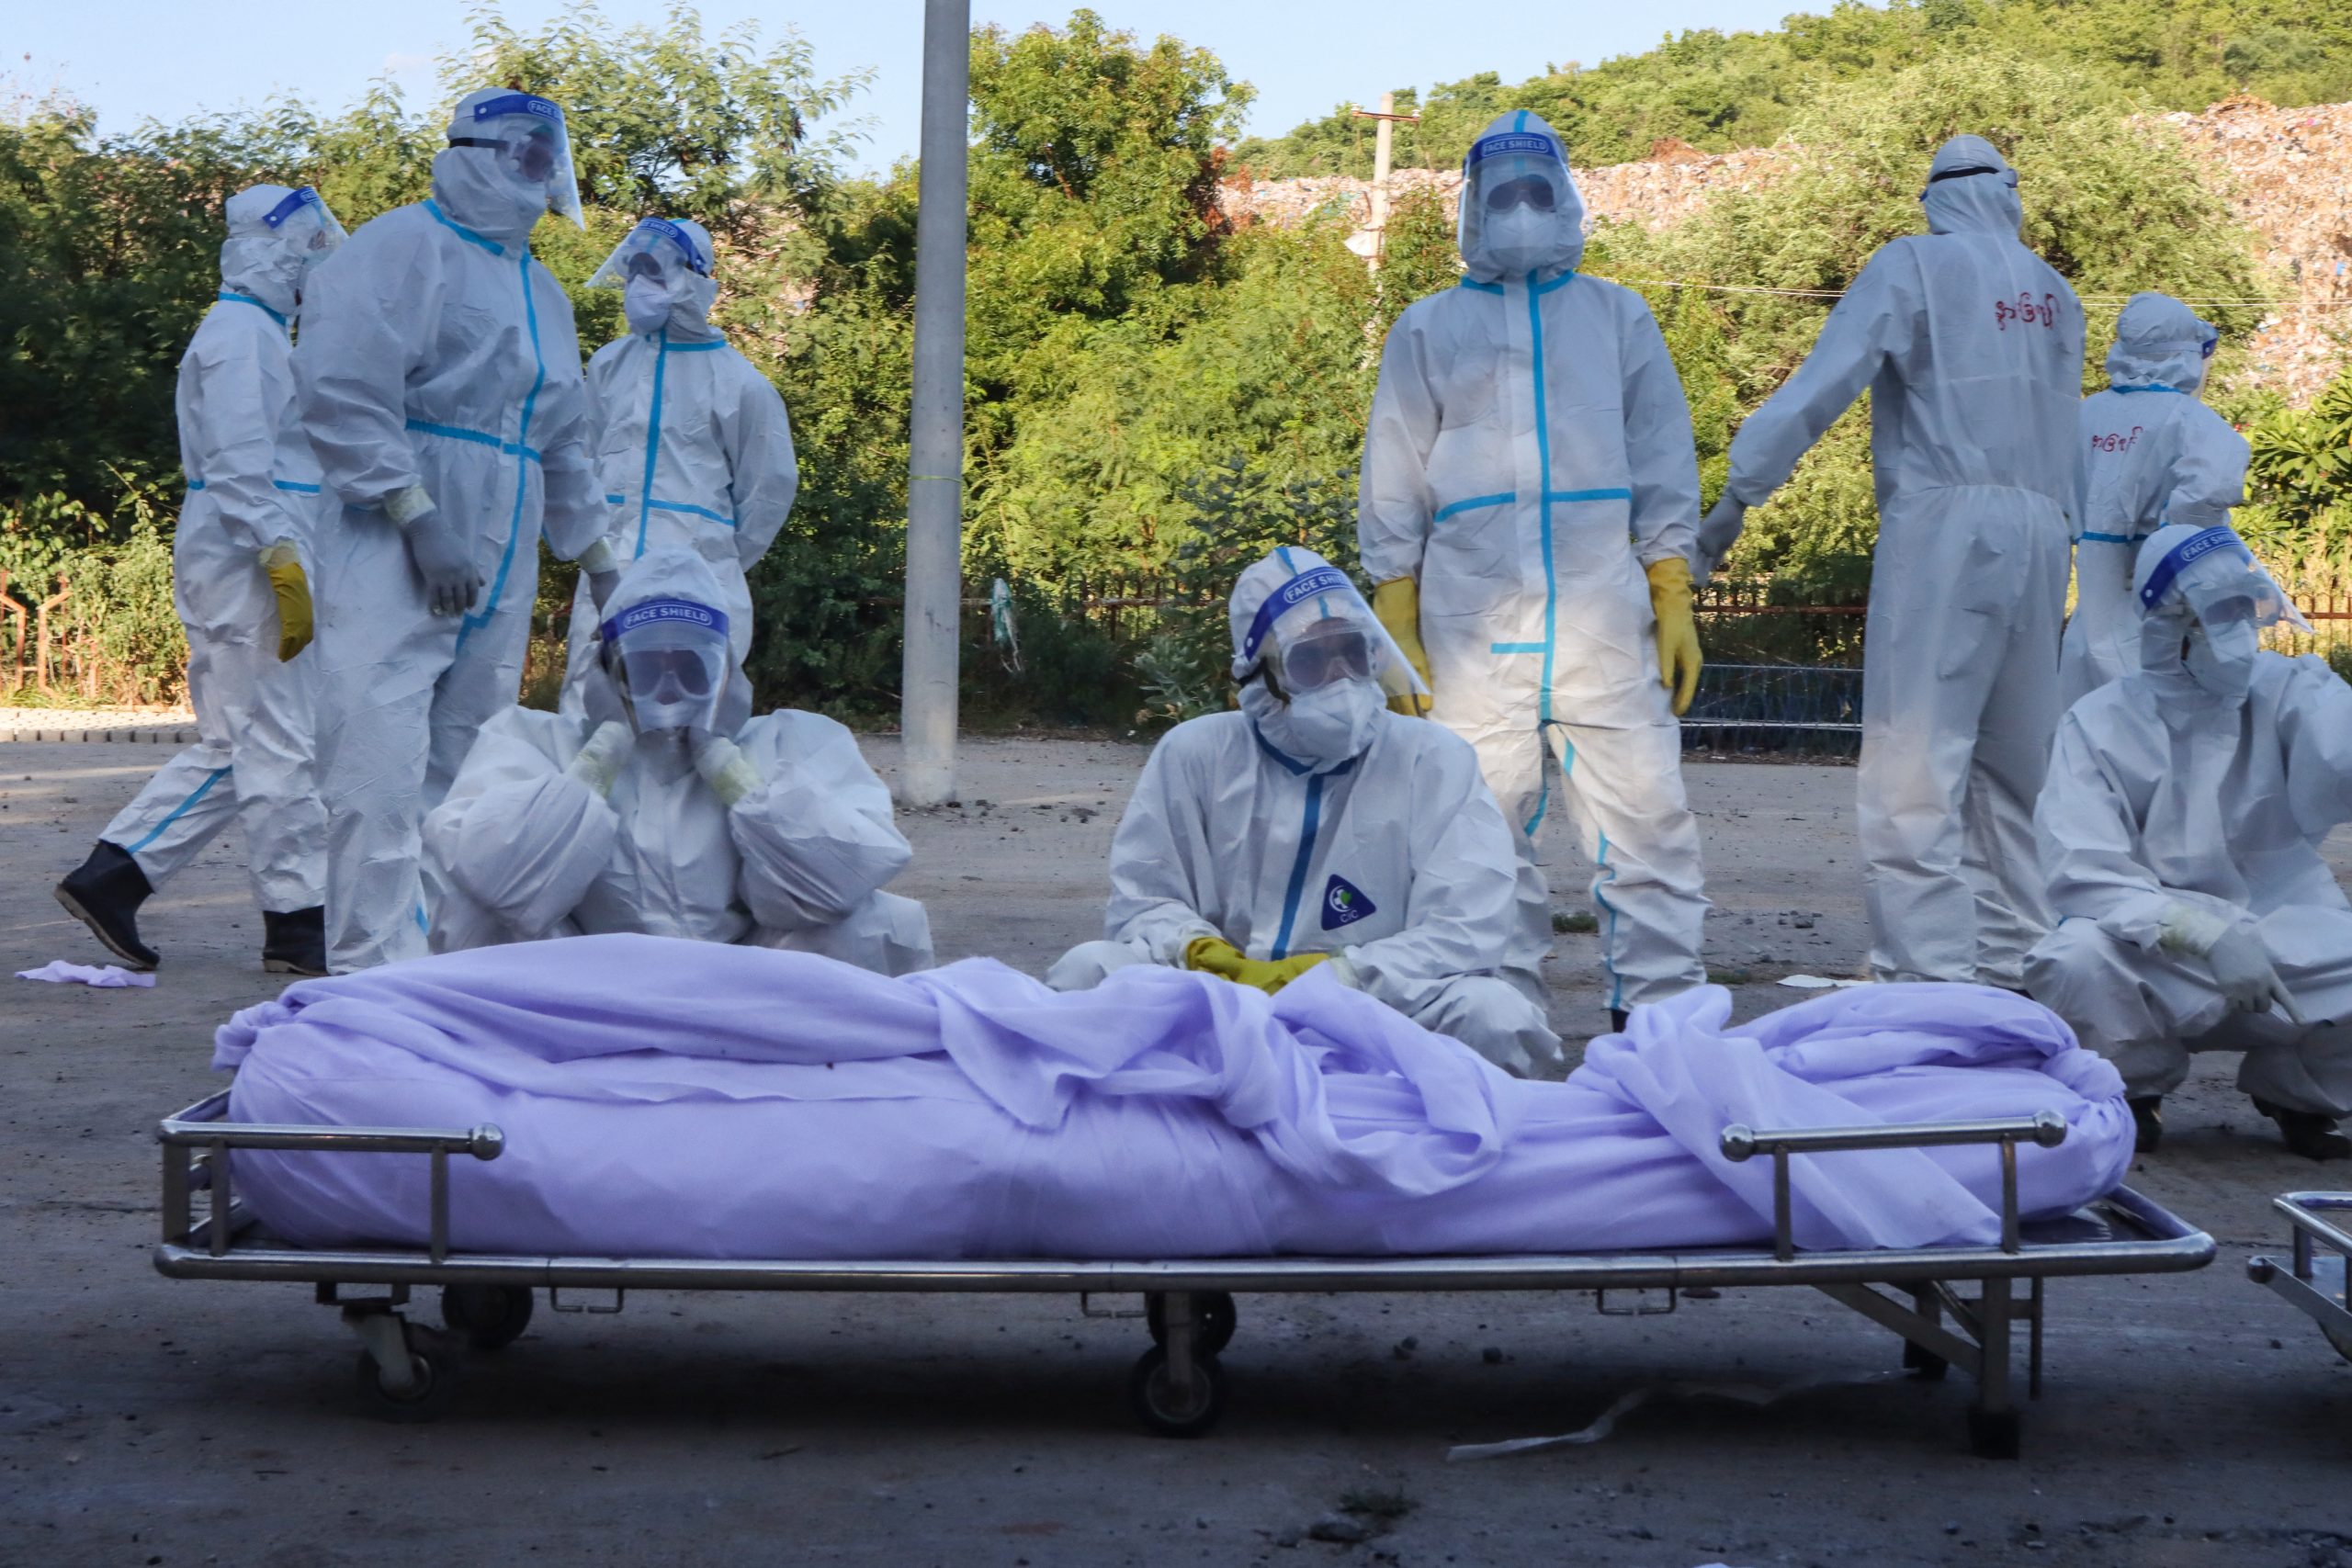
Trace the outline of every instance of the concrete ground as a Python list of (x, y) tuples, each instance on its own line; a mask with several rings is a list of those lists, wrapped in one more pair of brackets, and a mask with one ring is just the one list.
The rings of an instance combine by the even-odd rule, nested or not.
[[(1244, 1297), (1221, 1429), (1189, 1444), (1140, 1435), (1121, 1395), (1144, 1330), (1058, 1298), (644, 1295), (616, 1317), (540, 1314), (519, 1344), (469, 1365), (457, 1407), (437, 1427), (386, 1427), (358, 1412), (349, 1335), (299, 1286), (165, 1281), (148, 1262), (157, 1226), (155, 1117), (209, 1091), (209, 1030), (234, 1009), (270, 995), (236, 842), (225, 837), (142, 920), (166, 961), (154, 989), (106, 991), (13, 982), (1, 1036), (0, 1562), (34, 1564), (545, 1562), (1076, 1565), (1180, 1562), (1589, 1563), (1668, 1568), (1703, 1563), (2352, 1565), (2352, 1373), (2306, 1321), (2244, 1278), (2245, 1258), (2284, 1239), (2266, 1205), (2276, 1191), (2352, 1180), (2289, 1157), (2213, 1063), (2173, 1103), (2167, 1146), (2132, 1179), (2220, 1238), (2217, 1263), (2194, 1276), (2053, 1284), (2047, 1396), (2028, 1410), (2022, 1463), (1973, 1460), (1962, 1439), (1968, 1383), (1890, 1381), (1897, 1342), (1817, 1294), (1734, 1291), (1656, 1318), (1598, 1317), (1589, 1295)], [(928, 900), (943, 958), (988, 952), (1034, 971), (1099, 926), (1108, 841), (1143, 750), (1116, 743), (1002, 740), (967, 749), (961, 807), (904, 818), (918, 857), (899, 888)], [(1708, 957), (1747, 1016), (1801, 997), (1767, 982), (1792, 969), (1849, 974), (1863, 954), (1849, 769), (1693, 763), (1715, 901)], [(0, 866), (17, 891), (0, 918), (6, 969), (106, 957), (47, 894), (164, 753), (156, 745), (0, 743)], [(1645, 1404), (1600, 1444), (1491, 1462), (1447, 1464), (1449, 1444), (1575, 1430), (1628, 1393), (1674, 1380), (1776, 1384), (1828, 1378), (1767, 1408), (1688, 1398)], [(1600, 1023), (1590, 937), (1568, 934), (1553, 964), (1557, 1026), (1579, 1040)], [(1385, 1532), (1354, 1546), (1298, 1538), (1346, 1504)]]

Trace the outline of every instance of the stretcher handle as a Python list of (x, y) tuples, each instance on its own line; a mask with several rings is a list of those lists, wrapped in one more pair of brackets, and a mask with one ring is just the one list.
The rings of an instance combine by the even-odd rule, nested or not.
[(2001, 1243), (2003, 1252), (2016, 1255), (2022, 1247), (2018, 1201), (2017, 1145), (2021, 1140), (2053, 1148), (2067, 1138), (2067, 1123), (2056, 1111), (2046, 1109), (2028, 1118), (1862, 1127), (1756, 1131), (1739, 1123), (1725, 1127), (1719, 1137), (1724, 1158), (1739, 1164), (1762, 1152), (1773, 1159), (1775, 1257), (1782, 1262), (1793, 1260), (1792, 1201), (1789, 1161), (1791, 1155), (1986, 1144), (1999, 1145), (2002, 1179)]
[(2342, 1255), (2352, 1264), (2352, 1233), (2320, 1217), (2320, 1212), (2352, 1213), (2352, 1192), (2300, 1191), (2284, 1194), (2274, 1200), (2275, 1207), (2289, 1219), (2293, 1227), (2294, 1269), (2297, 1278), (2309, 1280), (2312, 1274), (2315, 1241)]

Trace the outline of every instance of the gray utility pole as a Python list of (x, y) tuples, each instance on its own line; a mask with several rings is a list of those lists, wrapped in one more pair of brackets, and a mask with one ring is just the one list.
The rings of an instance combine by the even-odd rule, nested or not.
[(1376, 273), (1385, 256), (1385, 237), (1390, 204), (1393, 124), (1400, 119), (1418, 123), (1419, 115), (1399, 115), (1395, 112), (1395, 93), (1383, 93), (1378, 112), (1351, 109), (1355, 117), (1374, 118), (1376, 122), (1374, 175), (1370, 198), (1370, 222), (1371, 246), (1367, 259), (1371, 269)]
[(954, 797), (962, 596), (960, 545), (964, 430), (969, 38), (969, 0), (926, 0), (922, 111), (902, 688), (903, 757), (897, 794), (909, 807), (934, 807)]

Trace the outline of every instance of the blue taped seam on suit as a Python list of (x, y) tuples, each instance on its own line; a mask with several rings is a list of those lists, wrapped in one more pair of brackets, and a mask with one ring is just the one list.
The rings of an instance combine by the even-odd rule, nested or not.
[(1540, 481), (1546, 487), (1539, 505), (1541, 547), (1546, 583), (1542, 682), (1539, 696), (1539, 726), (1551, 722), (1551, 699), (1556, 626), (1556, 576), (1552, 546), (1552, 502), (1547, 405), (1544, 372), (1544, 343), (1538, 290), (1530, 288), (1529, 302), (1535, 429), (1538, 443)]
[(505, 249), (503, 245), (454, 221), (444, 213), (435, 199), (428, 197), (422, 203), (430, 216), (467, 242), (484, 249), (494, 255), (503, 256)]
[(412, 418), (405, 421), (405, 428), (412, 432), (493, 447), (505, 455), (519, 456), (532, 462), (544, 462), (543, 454), (519, 442), (510, 442), (493, 434)]
[(740, 527), (738, 521), (714, 510), (692, 503), (654, 500), (650, 500), (644, 504), (650, 509), (698, 516), (734, 528)]
[(219, 301), (243, 303), (261, 310), (281, 327), (286, 327), (288, 323), (286, 316), (254, 297), (236, 291), (221, 290), (216, 295)]
[(205, 780), (135, 844), (127, 847), (126, 852), (134, 855), (153, 843), (162, 833), (206, 795), (232, 770), (225, 768), (210, 771)]
[(1307, 874), (1318, 827), (1322, 788), (1327, 775), (1316, 774), (1308, 780), (1299, 847), (1285, 893), (1283, 909), (1275, 942), (1269, 957), (1278, 960), (1287, 956), (1290, 938)]
[[(479, 615), (467, 615), (459, 629), (456, 647), (461, 650), (471, 631), (488, 624), (494, 615), (510, 573), (519, 535), (521, 515), (527, 497), (527, 471), (519, 460), (516, 467), (516, 488), (508, 540), (487, 600)], [(545, 365), (537, 331), (536, 307), (529, 269), (533, 261), (526, 249), (518, 259), (518, 275), (523, 290), (528, 331), (535, 358), (535, 379), (521, 406), (515, 446), (526, 452), (536, 400), (545, 381)]]
[(1432, 525), (1442, 523), (1462, 513), (1491, 506), (1513, 503), (1517, 499), (1515, 491), (1473, 497), (1453, 502), (1440, 509), (1432, 517)]
[(646, 548), (651, 489), (657, 468), (668, 344), (665, 327), (655, 334), (657, 357), (650, 400), (643, 472), (640, 492), (639, 529), (632, 559), (642, 558)]

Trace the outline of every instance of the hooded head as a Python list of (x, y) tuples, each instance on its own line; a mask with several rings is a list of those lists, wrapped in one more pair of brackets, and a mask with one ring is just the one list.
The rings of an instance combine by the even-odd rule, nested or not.
[(255, 298), (282, 317), (295, 314), (308, 272), (344, 241), (345, 231), (315, 190), (265, 184), (250, 186), (230, 197), (224, 207), (228, 236), (221, 249), (221, 273), (224, 288)]
[(2310, 626), (2233, 530), (2223, 525), (2202, 529), (2175, 523), (2160, 528), (2142, 546), (2135, 563), (2133, 587), (2143, 615), (2141, 669), (2166, 700), (2167, 712), (2240, 705), (2251, 685), (2261, 629), (2282, 622), (2308, 634)]
[(692, 729), (731, 737), (750, 716), (751, 693), (731, 647), (722, 589), (710, 565), (699, 553), (683, 548), (651, 551), (628, 566), (607, 601), (599, 631), (599, 670), (591, 677), (585, 695), (590, 717), (596, 722), (616, 718), (626, 721), (642, 737), (682, 739)]
[(1369, 747), (1390, 694), (1426, 690), (1347, 576), (1311, 549), (1284, 546), (1239, 574), (1228, 611), (1235, 656), (1230, 673), (1240, 688), (1239, 704), (1262, 741), (1292, 763), (1317, 773), (1346, 762)]
[(709, 233), (695, 220), (649, 218), (640, 220), (589, 279), (589, 287), (623, 288), (625, 312), (632, 333), (664, 332), (673, 340), (697, 341), (716, 335), (707, 320), (718, 288), (713, 275), (715, 254)]
[(515, 89), (492, 87), (467, 94), (455, 107), (447, 130), (448, 146), (434, 161), (435, 200), (454, 221), (502, 243), (522, 243), (542, 214), (551, 209), (584, 226), (563, 110), (550, 100)]
[(1541, 118), (1523, 110), (1508, 112), (1493, 120), (1465, 154), (1458, 221), (1460, 253), (1470, 278), (1481, 282), (1553, 276), (1576, 268), (1582, 256), (1584, 208), (1569, 171), (1564, 141)]
[(2016, 173), (1994, 146), (1981, 136), (1963, 134), (1950, 138), (1935, 153), (1920, 200), (1932, 233), (1996, 233), (2013, 239), (2018, 236), (2022, 217)]
[(2163, 293), (2143, 292), (2133, 295), (2118, 318), (2115, 340), (2105, 359), (2111, 388), (2125, 390), (2158, 390), (2194, 393), (2202, 386), (2206, 366), (2218, 342), (2218, 331), (2179, 301)]

